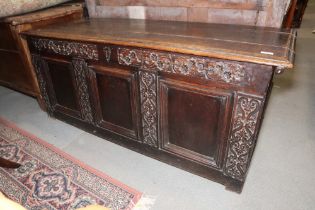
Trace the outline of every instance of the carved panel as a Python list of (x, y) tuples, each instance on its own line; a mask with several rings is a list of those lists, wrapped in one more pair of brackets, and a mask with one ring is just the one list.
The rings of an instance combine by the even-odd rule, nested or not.
[(143, 65), (143, 69), (150, 70), (156, 70), (160, 71), (173, 72), (171, 71), (172, 67), (172, 58), (171, 54), (163, 53), (149, 52), (151, 51), (144, 50), (143, 53), (143, 58), (144, 62)]
[(50, 102), (47, 90), (47, 86), (46, 82), (42, 73), (43, 71), (42, 69), (44, 64), (43, 63), (44, 61), (37, 55), (32, 55), (32, 62), (36, 73), (39, 86), (41, 93), (42, 96), (45, 103), (48, 114), (50, 115), (53, 113), (54, 109)]
[(206, 58), (191, 57), (187, 56), (183, 56), (175, 55), (174, 58), (174, 64), (172, 70), (175, 73), (203, 78), (209, 80), (214, 80), (223, 81), (227, 83), (234, 83), (239, 82), (245, 80), (245, 73), (243, 65), (233, 63), (217, 61)]
[(140, 50), (134, 49), (122, 48), (118, 48), (118, 60), (119, 64), (130, 66), (134, 66), (138, 67), (142, 66), (142, 51)]
[(92, 124), (93, 124), (93, 116), (90, 101), (88, 90), (87, 79), (87, 69), (88, 69), (87, 65), (85, 61), (80, 59), (73, 59), (72, 63), (74, 68), (75, 82), (76, 80), (78, 94), (80, 106), (81, 115), (82, 119)]
[(235, 179), (243, 181), (245, 178), (254, 146), (255, 145), (258, 122), (262, 109), (263, 100), (260, 98), (256, 98), (251, 96), (243, 95), (238, 95), (232, 121), (232, 126), (228, 144), (228, 150), (226, 163), (224, 171), (225, 174)]
[(240, 82), (250, 82), (249, 77), (246, 73), (244, 66), (236, 62), (222, 61), (217, 60), (203, 57), (183, 55), (179, 54), (145, 50), (124, 48), (119, 48), (118, 53), (118, 59), (120, 64), (125, 65), (139, 67), (146, 70), (153, 71), (162, 71), (177, 74), (191, 76), (200, 78), (208, 80), (215, 80), (227, 83), (234, 83), (238, 84)]
[(106, 61), (109, 62), (110, 62), (111, 56), (111, 47), (104, 47), (103, 50), (105, 57)]
[(157, 147), (157, 97), (156, 76), (154, 73), (139, 71), (140, 88), (141, 110), (142, 121), (143, 131), (143, 140), (145, 144), (147, 144), (151, 146)]
[(35, 48), (40, 51), (45, 50), (51, 53), (54, 53), (59, 55), (68, 56), (73, 56), (81, 58), (94, 60), (98, 60), (98, 55), (97, 46), (93, 44), (89, 44), (74, 42), (64, 41), (45, 39), (39, 38), (41, 39), (37, 39), (33, 38), (32, 42)]

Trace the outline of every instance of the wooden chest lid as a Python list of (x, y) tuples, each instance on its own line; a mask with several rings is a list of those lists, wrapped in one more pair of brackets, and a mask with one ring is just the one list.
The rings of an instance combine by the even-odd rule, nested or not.
[(219, 24), (197, 23), (191, 23), (175, 21), (159, 21), (147, 20), (94, 18), (96, 19), (82, 20), (52, 25), (24, 33), (33, 36), (37, 36), (56, 39), (64, 39), (80, 41), (86, 41), (127, 46), (139, 47), (183, 53), (216, 58), (249, 62), (270, 65), (281, 68), (293, 68), (294, 46), (296, 36), (296, 32), (292, 30), (247, 26)]

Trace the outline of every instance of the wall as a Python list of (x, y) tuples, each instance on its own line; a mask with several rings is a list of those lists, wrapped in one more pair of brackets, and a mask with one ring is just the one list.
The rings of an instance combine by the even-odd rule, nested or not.
[(276, 27), (280, 27), (282, 22), (283, 17), (287, 9), (289, 0), (86, 0), (90, 16), (93, 17), (104, 17), (127, 18), (163, 20), (170, 20), (196, 22), (225, 23), (234, 24), (252, 25)]

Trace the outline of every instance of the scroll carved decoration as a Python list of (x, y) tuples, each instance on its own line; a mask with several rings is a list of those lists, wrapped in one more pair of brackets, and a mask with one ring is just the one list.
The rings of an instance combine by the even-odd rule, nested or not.
[(104, 47), (103, 50), (105, 57), (106, 60), (109, 64), (111, 57), (111, 48), (109, 47)]
[(152, 146), (157, 147), (157, 107), (156, 102), (157, 104), (157, 98), (156, 75), (153, 73), (149, 72), (139, 71), (140, 88), (141, 108), (143, 131), (143, 133), (144, 143), (149, 145)]
[(40, 51), (45, 50), (52, 53), (65, 56), (72, 56), (81, 58), (85, 59), (98, 60), (98, 55), (97, 46), (93, 44), (87, 44), (75, 42), (64, 41), (56, 40), (45, 39), (39, 38), (41, 39), (37, 39), (33, 38), (32, 42), (35, 48)]
[(73, 59), (72, 63), (74, 71), (75, 79), (77, 86), (78, 93), (80, 104), (81, 115), (82, 119), (89, 123), (93, 124), (93, 116), (90, 101), (88, 90), (87, 79), (87, 69), (88, 69), (87, 65), (85, 61), (80, 59)]
[(243, 181), (245, 178), (256, 139), (257, 124), (260, 114), (262, 110), (262, 99), (244, 95), (238, 95), (234, 112), (233, 116), (231, 134), (230, 132), (228, 151), (226, 163), (224, 170), (224, 172), (226, 175), (238, 180)]
[(239, 63), (222, 61), (217, 60), (213, 59), (194, 56), (183, 55), (179, 54), (145, 50), (124, 48), (118, 48), (118, 58), (119, 64), (130, 66), (140, 67), (140, 68), (151, 71), (160, 71), (183, 75), (191, 76), (200, 78), (208, 80), (212, 80), (221, 81), (226, 83), (230, 83), (249, 82), (249, 78), (246, 74), (245, 67)]
[(47, 85), (42, 72), (43, 72), (43, 60), (37, 55), (32, 55), (32, 62), (36, 73), (39, 86), (41, 94), (45, 103), (48, 114), (50, 115), (53, 113), (54, 109), (50, 102), (47, 90)]
[(142, 50), (133, 49), (125, 48), (118, 48), (118, 60), (119, 64), (124, 65), (130, 66), (141, 67), (142, 65)]
[(155, 53), (148, 51), (143, 51), (143, 59), (144, 61), (143, 65), (143, 69), (152, 70), (164, 71), (171, 72), (172, 66), (172, 58), (171, 54), (163, 53)]

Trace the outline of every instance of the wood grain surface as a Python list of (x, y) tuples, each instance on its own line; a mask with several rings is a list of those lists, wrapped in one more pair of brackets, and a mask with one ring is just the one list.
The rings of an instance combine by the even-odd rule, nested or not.
[(162, 21), (123, 19), (108, 19), (94, 19), (74, 21), (46, 27), (28, 32), (25, 34), (36, 36), (73, 40), (88, 41), (99, 43), (114, 44), (128, 46), (132, 46), (191, 54), (195, 55), (263, 64), (284, 68), (292, 68), (293, 64), (294, 50), (295, 31), (270, 28), (220, 24), (196, 23), (190, 23), (175, 21)]

